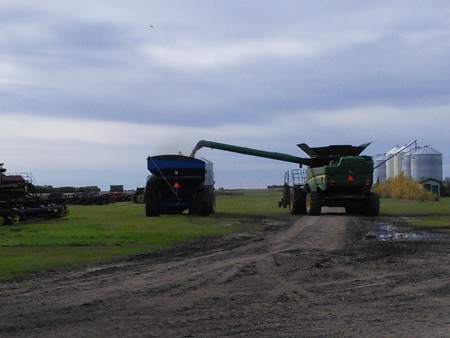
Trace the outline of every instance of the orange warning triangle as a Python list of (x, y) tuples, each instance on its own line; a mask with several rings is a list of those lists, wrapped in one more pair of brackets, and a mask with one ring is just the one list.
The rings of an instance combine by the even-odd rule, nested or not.
[(347, 178), (347, 181), (352, 182), (354, 180), (352, 176), (353, 175), (349, 175)]
[(176, 181), (173, 186), (174, 189), (179, 189), (180, 187), (179, 183)]

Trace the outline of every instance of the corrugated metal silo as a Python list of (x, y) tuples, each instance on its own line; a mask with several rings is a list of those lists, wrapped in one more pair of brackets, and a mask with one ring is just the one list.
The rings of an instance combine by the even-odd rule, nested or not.
[(386, 164), (385, 160), (386, 158), (386, 154), (380, 154), (373, 156), (374, 166), (374, 174), (373, 181), (376, 182), (385, 182), (386, 180)]
[(415, 148), (415, 149), (410, 150), (402, 154), (402, 171), (405, 177), (407, 178), (411, 178), (411, 156), (414, 151), (418, 149), (419, 148)]
[(441, 182), (443, 178), (443, 158), (442, 153), (428, 146), (423, 147), (415, 150), (411, 153), (411, 177), (415, 180), (420, 181), (424, 179), (432, 178)]
[[(391, 158), (386, 162), (386, 179), (393, 178), (395, 177), (395, 156)], [(386, 158), (390, 157), (391, 156), (397, 152), (401, 148), (398, 146), (396, 146), (386, 153)]]
[[(399, 175), (402, 173), (403, 167), (402, 168), (403, 157), (404, 151), (402, 151), (393, 157), (394, 163), (394, 177)], [(400, 147), (399, 150), (401, 149)]]

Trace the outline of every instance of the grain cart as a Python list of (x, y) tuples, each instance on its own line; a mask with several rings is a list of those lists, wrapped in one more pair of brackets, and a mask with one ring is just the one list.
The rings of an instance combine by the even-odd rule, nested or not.
[(147, 167), (152, 175), (148, 177), (144, 193), (145, 212), (147, 217), (158, 216), (161, 214), (180, 214), (187, 210), (191, 213), (195, 213), (202, 216), (208, 216), (215, 208), (213, 166), (212, 162), (181, 155), (161, 155), (147, 158)]
[(66, 216), (68, 212), (66, 205), (57, 203), (50, 201), (41, 199), (34, 191), (34, 186), (32, 183), (31, 174), (5, 174), (6, 170), (0, 163), (0, 225), (7, 224), (15, 224), (22, 221)]
[[(312, 148), (303, 143), (297, 145), (311, 158), (303, 158), (281, 153), (272, 152), (202, 140), (196, 145), (191, 154), (193, 158), (198, 150), (204, 147), (289, 162), (308, 166), (305, 183), (286, 187), (289, 191), (289, 202), (292, 214), (301, 215), (299, 214), (320, 215), (322, 206), (333, 207), (344, 207), (347, 214), (364, 214), (370, 216), (375, 216), (379, 214), (379, 198), (371, 191), (373, 176), (373, 162), (372, 157), (360, 154), (370, 143), (358, 146), (344, 145), (332, 145), (325, 147)], [(285, 198), (287, 194), (283, 193)]]

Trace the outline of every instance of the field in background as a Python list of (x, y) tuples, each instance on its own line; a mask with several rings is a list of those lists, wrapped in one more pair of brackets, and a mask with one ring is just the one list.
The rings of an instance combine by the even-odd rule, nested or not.
[(407, 221), (410, 225), (418, 227), (424, 227), (449, 233), (450, 231), (450, 198), (446, 197), (447, 198), (440, 198), (439, 201), (426, 201), (422, 202), (418, 201), (393, 199), (381, 199), (381, 213), (386, 214), (403, 216), (407, 217)]
[[(65, 218), (0, 227), (0, 280), (10, 279), (36, 273), (85, 264), (95, 263), (135, 254), (171, 248), (178, 243), (202, 237), (213, 236), (240, 230), (247, 227), (257, 227), (262, 226), (261, 218), (268, 217), (295, 219), (287, 209), (277, 208), (282, 192), (273, 190), (236, 190), (219, 193), (217, 197), (217, 213), (207, 217), (192, 215), (165, 215), (154, 218), (145, 217), (143, 204), (117, 203), (100, 206), (69, 206), (70, 215)], [(386, 199), (381, 199), (381, 214), (408, 216), (418, 216), (411, 220), (413, 225), (424, 226), (433, 226), (448, 230), (450, 225), (450, 198), (443, 198), (438, 202), (421, 202)]]

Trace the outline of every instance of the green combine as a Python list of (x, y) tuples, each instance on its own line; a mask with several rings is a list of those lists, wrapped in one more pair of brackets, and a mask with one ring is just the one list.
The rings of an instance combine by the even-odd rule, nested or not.
[(371, 156), (361, 155), (370, 143), (363, 144), (359, 146), (343, 145), (334, 145), (312, 148), (304, 143), (298, 145), (310, 158), (304, 158), (276, 152), (272, 152), (203, 140), (196, 145), (190, 156), (195, 157), (196, 152), (204, 147), (289, 162), (307, 166), (305, 182), (296, 182), (291, 186), (285, 183), (283, 197), (284, 202), (290, 206), (291, 213), (295, 215), (320, 215), (323, 207), (344, 207), (347, 214), (357, 214), (371, 216), (378, 216), (380, 207), (379, 198), (372, 192), (374, 163)]

